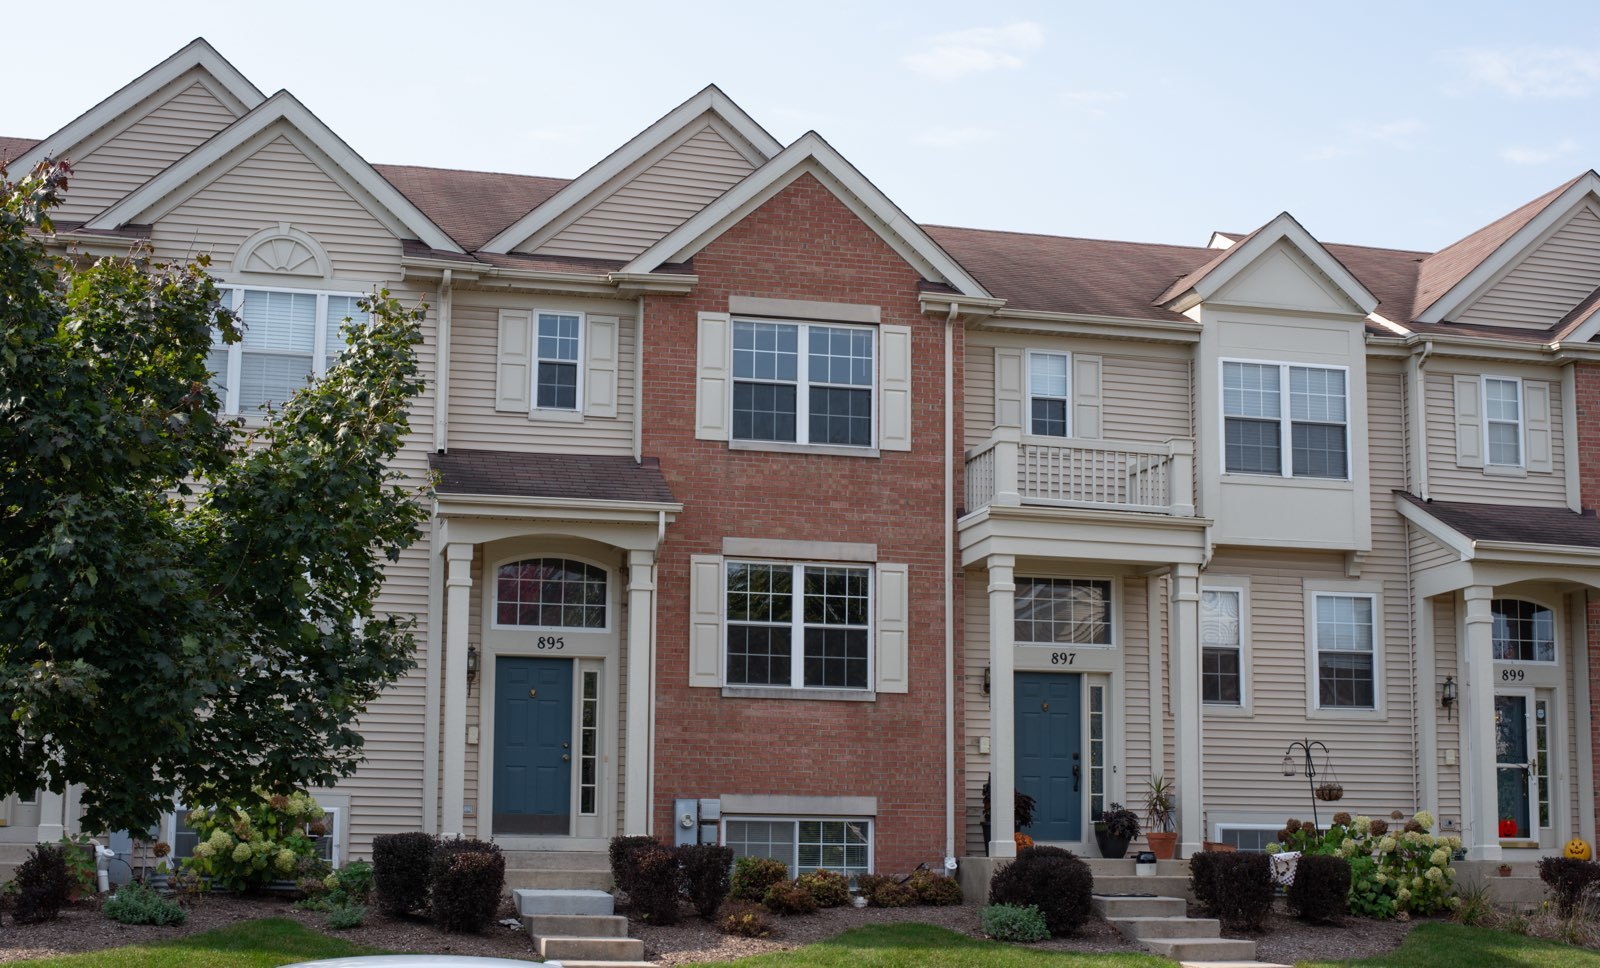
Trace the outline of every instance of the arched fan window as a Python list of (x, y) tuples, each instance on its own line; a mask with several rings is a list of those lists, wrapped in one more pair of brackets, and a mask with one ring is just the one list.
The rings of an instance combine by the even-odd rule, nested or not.
[(1492, 603), (1494, 656), (1497, 661), (1552, 662), (1556, 661), (1555, 628), (1553, 610), (1534, 602), (1512, 599), (1494, 599)]
[(530, 558), (502, 565), (498, 569), (496, 592), (496, 625), (511, 627), (602, 629), (607, 628), (607, 577), (605, 569), (579, 561), (560, 558)]

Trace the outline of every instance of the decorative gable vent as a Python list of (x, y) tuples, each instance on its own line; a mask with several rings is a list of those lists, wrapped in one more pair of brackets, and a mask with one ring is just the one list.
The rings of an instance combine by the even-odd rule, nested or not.
[(324, 249), (310, 235), (285, 223), (260, 231), (241, 245), (235, 257), (233, 266), (234, 272), (242, 272), (324, 278), (330, 276), (330, 262)]

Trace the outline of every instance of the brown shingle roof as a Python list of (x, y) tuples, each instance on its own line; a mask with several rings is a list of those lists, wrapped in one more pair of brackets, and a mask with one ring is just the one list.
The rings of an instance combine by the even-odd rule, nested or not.
[(545, 201), (568, 183), (569, 179), (412, 166), (374, 165), (373, 167), (468, 252), (476, 250), (505, 228)]
[[(0, 136), (0, 168), (31, 149), (39, 143), (38, 139), (23, 138)], [(13, 173), (14, 176), (19, 173)]]
[(1600, 549), (1600, 519), (1592, 509), (1580, 513), (1564, 508), (1484, 504), (1431, 500), (1425, 501), (1403, 490), (1395, 493), (1444, 524), (1474, 541), (1508, 542)]
[(468, 449), (457, 449), (430, 456), (430, 467), (441, 475), (437, 490), (443, 494), (517, 496), (664, 503), (676, 503), (656, 458), (645, 458), (641, 464), (626, 456), (589, 456), (523, 453)]

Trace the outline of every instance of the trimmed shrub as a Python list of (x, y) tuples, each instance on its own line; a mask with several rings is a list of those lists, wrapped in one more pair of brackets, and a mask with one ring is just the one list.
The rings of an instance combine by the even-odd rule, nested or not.
[(612, 838), (608, 847), (608, 855), (615, 886), (618, 890), (631, 895), (633, 883), (637, 872), (637, 865), (632, 855), (640, 849), (663, 846), (654, 837), (638, 835), (640, 836), (620, 836)]
[(1190, 857), (1191, 886), (1197, 901), (1207, 912), (1221, 921), (1226, 928), (1237, 931), (1260, 931), (1271, 909), (1274, 893), (1268, 856), (1260, 853), (1232, 852), (1199, 852)]
[(186, 920), (186, 912), (176, 903), (162, 896), (155, 890), (138, 883), (129, 883), (121, 887), (105, 903), (102, 909), (105, 916), (122, 924), (167, 926), (184, 924)]
[(990, 905), (1036, 906), (1043, 916), (1051, 936), (1072, 934), (1090, 917), (1093, 880), (1089, 867), (1072, 853), (1061, 848), (1037, 846), (1019, 851), (1017, 858), (997, 871), (991, 881), (989, 899)]
[(478, 933), (492, 921), (498, 909), (504, 884), (505, 859), (498, 846), (482, 840), (445, 840), (436, 847), (432, 858), (429, 900), (434, 921), (446, 932)]
[(762, 901), (768, 889), (774, 884), (788, 879), (788, 867), (782, 862), (768, 857), (741, 857), (735, 864), (732, 876), (730, 894), (733, 899), (758, 903)]
[(1581, 905), (1585, 896), (1600, 880), (1600, 862), (1579, 860), (1563, 857), (1544, 857), (1539, 864), (1539, 875), (1548, 886), (1557, 903), (1558, 913), (1564, 917), (1569, 915)]
[[(374, 885), (374, 869), (371, 863), (364, 861), (354, 861), (332, 872), (329, 876), (332, 882), (329, 886), (331, 891), (352, 903), (364, 905), (370, 898)], [(339, 899), (335, 898), (335, 903), (339, 904)]]
[(367, 907), (359, 904), (343, 904), (331, 908), (326, 912), (325, 923), (328, 928), (335, 930), (348, 930), (361, 926), (367, 913)]
[(628, 895), (635, 912), (642, 920), (659, 925), (672, 925), (680, 920), (680, 898), (683, 887), (683, 871), (679, 864), (677, 850), (657, 844), (650, 846), (637, 846), (626, 855), (633, 866), (632, 885)]
[(379, 908), (390, 915), (404, 915), (422, 908), (427, 904), (432, 860), (437, 843), (433, 836), (422, 832), (377, 835), (373, 840), (373, 883)]
[(1034, 942), (1046, 940), (1051, 936), (1043, 915), (1036, 906), (1019, 906), (1004, 904), (993, 904), (981, 910), (981, 922), (984, 933), (995, 940), (1011, 942)]
[(829, 908), (845, 906), (851, 903), (848, 879), (838, 873), (822, 870), (817, 870), (797, 877), (795, 883), (801, 888), (809, 893), (820, 908)]
[(772, 885), (763, 897), (762, 904), (773, 913), (786, 916), (814, 914), (818, 908), (818, 903), (810, 892), (797, 881), (784, 881)]
[(773, 929), (767, 917), (768, 912), (759, 905), (748, 902), (734, 901), (724, 905), (718, 917), (718, 927), (725, 934), (742, 937), (758, 938), (770, 936)]
[(13, 903), (13, 921), (18, 924), (38, 923), (56, 919), (61, 909), (68, 903), (73, 881), (62, 846), (40, 844), (33, 849), (26, 860), (15, 870), (13, 881), (15, 895)]
[(729, 847), (709, 844), (679, 846), (677, 853), (687, 893), (698, 914), (705, 920), (712, 919), (728, 896), (731, 885), (731, 869), (733, 862), (733, 850)]
[(874, 886), (868, 897), (869, 906), (880, 908), (898, 908), (912, 906), (917, 903), (917, 895), (911, 887), (894, 878), (886, 878)]
[(1303, 855), (1297, 861), (1294, 880), (1287, 892), (1287, 900), (1290, 913), (1304, 920), (1314, 922), (1330, 922), (1340, 920), (1347, 912), (1352, 870), (1347, 859), (1335, 856)]
[(907, 884), (913, 891), (919, 904), (935, 906), (958, 906), (964, 901), (960, 885), (954, 878), (926, 869), (919, 869), (913, 873)]

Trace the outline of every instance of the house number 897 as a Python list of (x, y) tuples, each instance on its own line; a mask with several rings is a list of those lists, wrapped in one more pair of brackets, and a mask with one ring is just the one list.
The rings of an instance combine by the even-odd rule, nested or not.
[(1076, 652), (1052, 652), (1050, 661), (1052, 665), (1073, 665), (1076, 657)]

